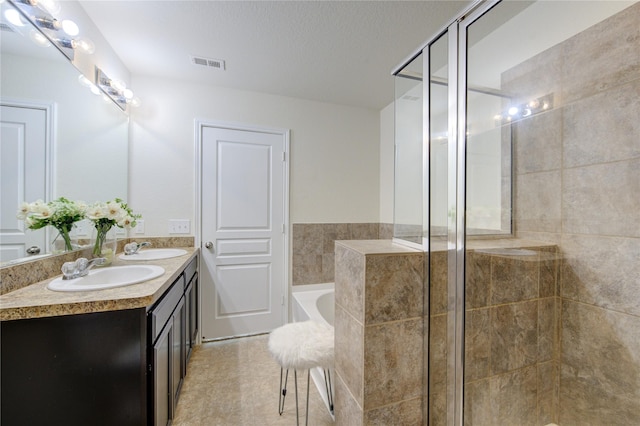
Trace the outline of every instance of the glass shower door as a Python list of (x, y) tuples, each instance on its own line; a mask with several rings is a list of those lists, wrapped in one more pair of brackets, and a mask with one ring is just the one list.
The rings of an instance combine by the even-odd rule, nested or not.
[(423, 170), (423, 91), (422, 55), (420, 54), (395, 75), (395, 100), (394, 104), (395, 138), (394, 197), (394, 222), (393, 237), (400, 240), (405, 244), (419, 248), (423, 248), (423, 205), (424, 201)]
[(455, 250), (450, 249), (455, 246), (455, 216), (449, 213), (455, 210), (455, 159), (455, 139), (449, 136), (455, 134), (455, 110), (451, 112), (449, 98), (456, 85), (449, 85), (450, 80), (456, 82), (450, 71), (456, 67), (450, 67), (450, 35), (447, 31), (426, 47), (427, 51), (425, 69), (428, 74), (428, 120), (426, 126), (429, 137), (428, 151), (429, 223), (428, 230), (429, 252), (428, 311), (428, 315), (425, 319), (425, 329), (428, 333), (425, 350), (427, 355), (428, 379), (426, 393), (429, 399), (425, 403), (429, 425), (444, 425), (452, 422), (455, 381), (455, 365), (449, 355), (455, 353), (455, 347), (451, 346), (455, 339)]
[(464, 182), (464, 277), (458, 284), (464, 286), (464, 400), (463, 421), (464, 425), (640, 425), (640, 364), (637, 357), (640, 320), (640, 296), (628, 286), (638, 284), (639, 232), (638, 142), (640, 135), (638, 124), (640, 81), (637, 71), (640, 61), (640, 3), (599, 1), (571, 2), (503, 2), (483, 3), (460, 23), (460, 103), (462, 110), (459, 135), (464, 151), (459, 176)]

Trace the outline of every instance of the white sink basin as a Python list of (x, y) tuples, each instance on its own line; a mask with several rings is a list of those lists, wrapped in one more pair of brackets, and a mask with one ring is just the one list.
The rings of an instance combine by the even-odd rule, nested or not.
[(136, 261), (155, 260), (166, 259), (181, 256), (187, 254), (187, 251), (182, 249), (166, 248), (160, 248), (158, 249), (144, 249), (134, 254), (130, 255), (121, 254), (118, 257), (123, 260)]
[(85, 291), (98, 290), (126, 286), (139, 283), (153, 279), (158, 277), (165, 272), (164, 268), (154, 265), (125, 265), (123, 266), (116, 266), (94, 269), (90, 270), (87, 276), (69, 280), (64, 280), (60, 277), (53, 280), (46, 286), (51, 290), (64, 292)]

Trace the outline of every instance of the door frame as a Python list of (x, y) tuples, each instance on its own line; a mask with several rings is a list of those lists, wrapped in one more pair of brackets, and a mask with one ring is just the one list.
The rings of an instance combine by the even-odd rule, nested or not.
[[(195, 220), (194, 227), (195, 247), (202, 249), (201, 231), (202, 227), (202, 146), (203, 142), (202, 131), (204, 127), (213, 127), (221, 129), (257, 132), (280, 135), (284, 143), (283, 199), (284, 225), (283, 250), (283, 274), (282, 293), (284, 297), (284, 308), (282, 314), (282, 324), (286, 323), (289, 317), (289, 241), (290, 237), (289, 210), (289, 204), (290, 192), (289, 187), (290, 159), (290, 129), (285, 129), (251, 125), (241, 123), (220, 121), (201, 118), (195, 118), (194, 123), (195, 147), (194, 151), (195, 169), (194, 183), (195, 191)], [(202, 325), (202, 290), (198, 294), (198, 322)], [(201, 333), (202, 327), (198, 327), (197, 344), (202, 342)]]
[[(44, 111), (45, 117), (45, 182), (44, 186), (45, 192), (45, 202), (51, 201), (55, 195), (54, 189), (55, 187), (55, 174), (56, 170), (55, 163), (57, 124), (56, 118), (57, 114), (56, 110), (57, 106), (56, 102), (39, 100), (26, 99), (22, 99), (6, 96), (0, 97), (0, 105), (10, 107), (40, 110)], [(48, 249), (51, 241), (50, 233), (45, 228), (44, 232), (45, 236), (45, 253), (48, 253)], [(23, 200), (26, 202), (32, 202), (36, 200)]]

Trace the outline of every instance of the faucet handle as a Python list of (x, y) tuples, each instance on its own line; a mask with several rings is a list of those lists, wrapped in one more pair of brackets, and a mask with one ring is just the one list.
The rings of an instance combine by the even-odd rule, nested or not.
[(139, 249), (143, 247), (149, 246), (152, 244), (149, 242), (145, 242), (139, 243), (135, 242), (131, 242), (131, 243), (125, 245), (124, 247), (124, 251), (125, 255), (131, 255), (137, 253)]
[(124, 246), (124, 251), (125, 255), (129, 255), (133, 254), (137, 251), (138, 247), (138, 246), (137, 242), (131, 242), (133, 243), (129, 243)]
[(72, 277), (77, 274), (77, 267), (76, 262), (64, 262), (61, 269), (63, 275), (65, 279), (69, 279)]
[(76, 265), (78, 273), (79, 272), (86, 270), (89, 264), (89, 263), (88, 259), (81, 257), (76, 260)]

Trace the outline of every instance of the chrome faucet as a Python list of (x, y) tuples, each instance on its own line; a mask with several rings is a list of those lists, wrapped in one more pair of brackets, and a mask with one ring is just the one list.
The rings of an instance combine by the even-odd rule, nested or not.
[(106, 262), (106, 258), (95, 258), (89, 261), (88, 259), (84, 258), (80, 258), (73, 262), (65, 262), (62, 266), (63, 280), (68, 280), (86, 276), (91, 268), (97, 265), (102, 265)]
[(124, 248), (124, 254), (127, 255), (131, 255), (137, 253), (142, 247), (151, 246), (151, 242), (143, 242), (139, 244), (136, 242), (131, 242), (133, 243), (126, 244)]

